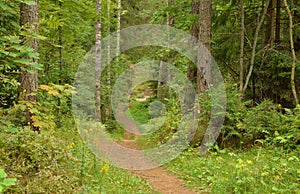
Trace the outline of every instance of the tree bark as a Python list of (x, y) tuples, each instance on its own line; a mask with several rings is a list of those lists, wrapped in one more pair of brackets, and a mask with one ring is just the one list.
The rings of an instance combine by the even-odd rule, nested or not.
[[(19, 76), (19, 80), (20, 86), (19, 84), (18, 91), (20, 100), (23, 100), (33, 102), (37, 102), (38, 80), (38, 76), (37, 78), (38, 70), (33, 67), (29, 65), (22, 65), (22, 70), (21, 68)], [(33, 5), (30, 5), (23, 3), (20, 4), (20, 22), (21, 30), (26, 31), (29, 33), (36, 34), (38, 30), (38, 0), (35, 0)], [(21, 36), (21, 44), (26, 45), (32, 48), (34, 52), (38, 52), (38, 41), (36, 38), (32, 38), (27, 36)], [(26, 124), (31, 126), (33, 129), (33, 123), (31, 117), (32, 115), (28, 109), (26, 111)], [(30, 58), (31, 63), (38, 63), (38, 58)]]
[[(62, 76), (63, 66), (63, 62), (62, 58), (63, 58), (62, 48), (63, 44), (62, 37), (62, 27), (63, 26), (59, 25), (58, 30), (59, 33), (58, 34), (59, 53), (59, 82), (60, 86), (62, 83), (62, 77), (63, 75)], [(58, 98), (58, 103), (57, 107), (58, 105), (57, 115), (58, 119), (60, 119), (61, 109), (61, 100), (59, 96)], [(59, 20), (62, 20), (62, 13), (61, 15), (62, 7), (62, 1), (59, 1), (59, 5), (60, 11), (58, 15), (59, 15)]]
[(96, 120), (101, 121), (101, 93), (100, 89), (101, 83), (100, 85), (101, 66), (101, 59), (102, 61), (101, 52), (101, 0), (96, 0), (96, 11), (97, 15), (96, 24), (96, 32), (95, 51), (95, 55), (96, 53), (95, 60), (95, 110), (96, 108), (95, 113)]
[(299, 100), (297, 96), (297, 93), (295, 85), (295, 78), (296, 60), (296, 56), (294, 47), (293, 34), (293, 18), (290, 10), (287, 4), (287, 0), (284, 0), (284, 5), (287, 11), (289, 18), (289, 30), (290, 44), (292, 55), (292, 62), (291, 79), (291, 84), (292, 92), (294, 97), (295, 103), (295, 105), (297, 105), (299, 104)]
[(281, 0), (277, 0), (276, 9), (276, 24), (275, 39), (275, 44), (279, 44), (280, 42), (280, 35), (281, 19), (280, 21), (281, 15), (280, 13), (281, 9)]
[(270, 0), (270, 2), (268, 6), (267, 7), (267, 15), (266, 13), (267, 19), (267, 23), (265, 35), (265, 41), (264, 46), (268, 45), (268, 43), (270, 47), (273, 47), (274, 43), (274, 31), (275, 17), (274, 13), (275, 5), (275, 0)]
[(243, 91), (244, 73), (244, 51), (245, 33), (245, 26), (244, 19), (245, 21), (244, 14), (244, 0), (240, 0), (239, 5), (239, 12), (241, 25), (240, 34), (240, 68), (240, 100), (242, 100), (243, 96)]
[[(200, 1), (195, 1), (193, 0), (191, 4), (191, 11), (192, 23), (190, 27), (190, 33), (191, 35), (194, 39), (191, 40), (191, 46), (195, 45), (196, 44), (195, 40), (198, 39), (199, 30), (198, 21), (196, 23), (194, 18), (199, 17), (199, 7)], [(190, 64), (188, 67), (188, 69), (187, 76), (190, 81), (195, 85), (196, 85), (197, 77), (197, 68), (194, 64)]]
[[(107, 71), (107, 83), (110, 87), (111, 81), (111, 72), (110, 68), (111, 52), (111, 43), (109, 40), (107, 47), (107, 56), (108, 60)], [(111, 18), (110, 16), (111, 6), (111, 1), (109, 0), (107, 0), (107, 16), (108, 24), (107, 22), (108, 28), (107, 30), (108, 36), (111, 32), (111, 20), (110, 22)]]
[(121, 37), (120, 33), (121, 27), (121, 0), (118, 0), (117, 5), (118, 3), (117, 8), (117, 19), (118, 17), (117, 26), (117, 52), (119, 55), (120, 51), (120, 41)]
[(203, 52), (205, 53), (199, 52), (198, 55), (198, 66), (201, 67), (197, 69), (197, 83), (196, 92), (198, 93), (207, 91), (209, 87), (209, 83), (211, 82), (211, 57), (210, 53), (211, 49), (211, 41), (212, 35), (211, 31), (212, 23), (211, 21), (212, 17), (212, 0), (202, 0), (199, 4), (199, 31), (198, 38), (201, 43), (203, 43), (206, 48), (210, 52)]

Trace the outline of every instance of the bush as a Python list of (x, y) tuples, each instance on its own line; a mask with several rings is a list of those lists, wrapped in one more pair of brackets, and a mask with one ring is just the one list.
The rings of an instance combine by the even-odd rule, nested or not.
[(281, 146), (291, 148), (296, 148), (294, 147), (300, 143), (300, 123), (299, 121), (300, 117), (299, 115), (300, 109), (298, 105), (295, 109), (283, 109), (280, 104), (277, 105), (268, 100), (266, 100), (254, 106), (250, 106), (251, 102), (252, 101), (240, 102), (237, 90), (234, 86), (228, 90), (228, 103), (226, 117), (219, 140), (219, 144), (224, 147), (248, 147), (257, 144), (265, 144)]
[(75, 176), (69, 176), (74, 173), (74, 169), (79, 169), (69, 165), (77, 160), (73, 157), (65, 144), (62, 140), (55, 137), (51, 131), (40, 133), (40, 134), (29, 129), (29, 127), (26, 127), (15, 133), (3, 132), (2, 130), (0, 134), (1, 141), (0, 145), (3, 149), (0, 150), (0, 162), (10, 175), (18, 178), (16, 186), (9, 188), (7, 192), (16, 193), (73, 193), (78, 187), (78, 182)]

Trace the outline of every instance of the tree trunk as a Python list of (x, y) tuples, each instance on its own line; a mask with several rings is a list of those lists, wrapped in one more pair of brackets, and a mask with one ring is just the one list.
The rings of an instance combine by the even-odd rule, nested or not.
[(268, 45), (268, 43), (270, 47), (273, 47), (274, 43), (274, 20), (275, 22), (274, 17), (275, 19), (274, 12), (275, 4), (275, 0), (270, 0), (270, 2), (268, 6), (267, 7), (267, 23), (265, 35), (265, 41), (264, 46)]
[[(212, 15), (212, 0), (202, 0), (200, 4), (199, 5), (199, 33), (198, 38), (200, 42), (204, 44), (204, 45), (210, 52), (211, 48), (211, 33), (212, 21), (211, 23)], [(204, 54), (202, 53), (198, 53), (198, 64), (200, 68), (197, 69), (197, 84), (196, 91), (197, 93), (201, 92), (205, 92), (209, 88), (209, 84), (211, 81), (211, 57), (209, 52), (205, 52)]]
[[(261, 44), (264, 45), (265, 45), (265, 41), (266, 43), (265, 38), (265, 24), (263, 20), (263, 23), (261, 27), (261, 33), (262, 31), (261, 36)], [(262, 0), (262, 13), (264, 13), (265, 9), (265, 0)]]
[(276, 9), (276, 26), (275, 39), (275, 43), (278, 44), (280, 43), (280, 25), (281, 21), (280, 20), (281, 16), (280, 12), (281, 8), (281, 0), (277, 0)]
[[(60, 24), (58, 28), (59, 33), (58, 36), (59, 52), (59, 83), (61, 86), (62, 82), (62, 76), (63, 66), (63, 62), (62, 58), (63, 58), (62, 48), (63, 44), (62, 37), (62, 27)], [(60, 119), (61, 109), (61, 100), (59, 96), (58, 98), (58, 103), (57, 107), (58, 105), (57, 115), (58, 119)], [(62, 7), (62, 1), (59, 1), (59, 6), (60, 10), (58, 16), (59, 14), (59, 20), (62, 20), (62, 13), (61, 15)]]
[(101, 121), (101, 95), (100, 86), (101, 64), (101, 59), (102, 61), (101, 54), (101, 0), (96, 0), (96, 11), (97, 15), (96, 26), (96, 32), (95, 51), (95, 55), (96, 53), (95, 60), (95, 110), (96, 108), (95, 113), (96, 120)]
[[(193, 0), (191, 4), (191, 11), (192, 23), (190, 27), (190, 33), (191, 35), (194, 39), (191, 40), (191, 46), (196, 44), (197, 43), (193, 42), (194, 40), (198, 39), (199, 28), (198, 25), (198, 21), (195, 21), (195, 18), (199, 16), (199, 6), (200, 2), (199, 0), (195, 2), (194, 0)], [(190, 81), (195, 85), (196, 85), (197, 77), (197, 68), (194, 64), (190, 64), (188, 67), (188, 69), (187, 76)]]
[(121, 34), (120, 36), (121, 24), (121, 0), (118, 0), (117, 11), (117, 15), (118, 19), (117, 24), (117, 52), (119, 55), (120, 51), (120, 40), (121, 36), (120, 38)]
[(297, 96), (297, 93), (295, 85), (295, 78), (296, 60), (296, 56), (294, 47), (293, 34), (293, 20), (291, 12), (287, 4), (287, 0), (284, 0), (284, 5), (287, 11), (289, 18), (289, 30), (290, 44), (292, 55), (292, 62), (291, 79), (291, 84), (292, 92), (294, 97), (295, 103), (295, 105), (297, 105), (299, 104), (299, 100)]
[(241, 25), (240, 34), (240, 100), (242, 100), (243, 96), (243, 89), (244, 71), (244, 50), (245, 32), (245, 28), (244, 19), (245, 21), (244, 14), (244, 0), (240, 0), (239, 5), (239, 12)]
[[(160, 62), (158, 68), (158, 79), (156, 93), (156, 97), (162, 99), (168, 97), (170, 93), (170, 89), (166, 87), (162, 87), (164, 86), (164, 83), (160, 80), (163, 80), (165, 77), (166, 75), (167, 79), (166, 81), (171, 81), (171, 72), (169, 67), (167, 70), (164, 68), (163, 67), (163, 60), (164, 59), (160, 58)], [(169, 50), (170, 39), (170, 34), (169, 36), (170, 29), (171, 24), (172, 26), (172, 20), (170, 16), (170, 12), (168, 10), (167, 13), (166, 23), (167, 27), (167, 47)], [(169, 1), (171, 0), (166, 0), (166, 7), (169, 8), (171, 2)], [(171, 56), (167, 55), (167, 60), (168, 64), (170, 62), (169, 57)]]
[[(20, 86), (19, 84), (18, 91), (20, 100), (23, 100), (33, 102), (37, 102), (38, 79), (37, 75), (38, 73), (37, 69), (29, 65), (21, 65), (24, 68), (20, 70), (19, 80)], [(33, 5), (30, 5), (23, 3), (20, 4), (20, 25), (22, 30), (31, 33), (36, 34), (38, 30), (38, 0), (35, 0)], [(38, 52), (38, 43), (37, 39), (31, 37), (23, 36), (21, 38), (22, 41), (21, 44), (26, 45), (32, 48), (34, 52)], [(31, 117), (32, 115), (28, 109), (26, 111), (26, 124), (31, 126), (33, 129), (33, 125)], [(38, 58), (30, 58), (31, 62), (35, 63), (38, 62)], [(28, 69), (28, 70), (23, 69)]]
[[(110, 61), (111, 59), (111, 43), (112, 42), (108, 41), (107, 50), (108, 65), (107, 66), (107, 84), (110, 85), (111, 79)], [(107, 30), (108, 36), (111, 32), (111, 20), (110, 22), (111, 18), (110, 16), (111, 6), (111, 1), (109, 0), (107, 0), (107, 20), (108, 20), (107, 24), (108, 26)]]

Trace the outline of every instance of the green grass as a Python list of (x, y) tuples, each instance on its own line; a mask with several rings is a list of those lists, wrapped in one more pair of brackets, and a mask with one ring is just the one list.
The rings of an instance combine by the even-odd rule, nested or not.
[(172, 172), (178, 174), (180, 178), (184, 180), (185, 184), (191, 188), (215, 194), (234, 193), (267, 193), (265, 194), (274, 193), (296, 193), (294, 194), (300, 193), (300, 154), (299, 149), (291, 152), (289, 152), (280, 148), (272, 147), (265, 148), (257, 147), (246, 151), (226, 150), (222, 150), (221, 153), (211, 152), (204, 156), (199, 156), (196, 149), (190, 149), (182, 154), (176, 159), (166, 165), (167, 169)]

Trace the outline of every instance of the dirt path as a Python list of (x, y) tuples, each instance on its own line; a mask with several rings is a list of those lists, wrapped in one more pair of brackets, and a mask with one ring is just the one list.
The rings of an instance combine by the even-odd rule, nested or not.
[[(184, 187), (183, 183), (180, 181), (176, 175), (168, 173), (161, 166), (156, 168), (147, 170), (141, 170), (131, 171), (133, 175), (141, 177), (145, 179), (152, 185), (154, 189), (163, 194), (196, 194), (197, 192), (191, 190), (191, 189)], [(129, 148), (129, 149), (138, 150), (137, 146), (135, 142), (136, 138), (140, 135), (139, 127), (137, 125), (132, 119), (125, 115), (125, 112), (128, 107), (120, 107), (119, 110), (120, 110), (116, 115), (119, 122), (121, 122), (128, 131), (125, 131), (124, 140), (118, 142), (121, 146)], [(135, 133), (134, 140), (130, 140), (131, 133)], [(145, 99), (139, 101), (145, 101), (146, 97)], [(143, 158), (145, 156), (139, 156)], [(145, 160), (140, 160), (143, 161)]]
[[(186, 188), (178, 178), (176, 175), (166, 172), (162, 167), (158, 167), (153, 169), (145, 170), (132, 171), (133, 175), (141, 177), (147, 180), (153, 187), (156, 190), (163, 194), (195, 194), (198, 192), (193, 191), (188, 188)], [(118, 142), (121, 145), (128, 148), (133, 149), (137, 149), (137, 146), (134, 140), (125, 140)]]

